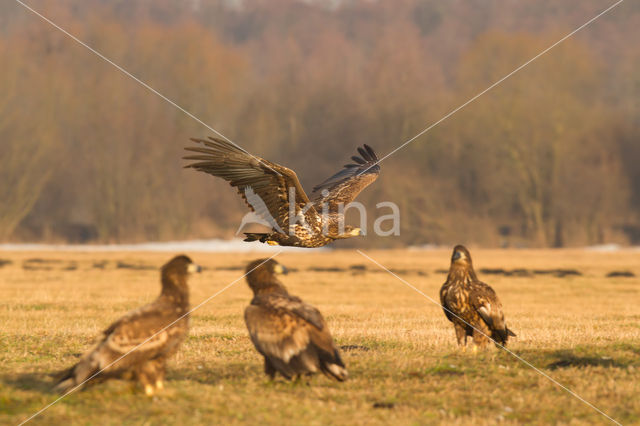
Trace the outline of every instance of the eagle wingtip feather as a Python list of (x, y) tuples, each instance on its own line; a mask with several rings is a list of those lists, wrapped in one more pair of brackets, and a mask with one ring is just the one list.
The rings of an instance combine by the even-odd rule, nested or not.
[(372, 158), (373, 161), (378, 161), (378, 158), (375, 152), (368, 144), (364, 144), (364, 146), (365, 148)]

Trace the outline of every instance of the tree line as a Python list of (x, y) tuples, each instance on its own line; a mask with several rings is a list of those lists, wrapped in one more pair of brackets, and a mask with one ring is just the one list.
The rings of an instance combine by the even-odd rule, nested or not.
[[(307, 190), (339, 169), (363, 142), (373, 146), (382, 157), (598, 13), (603, 6), (594, 0), (565, 5), (550, 1), (498, 2), (442, 2), (434, 0), (307, 2), (288, 0), (260, 1), (120, 2), (65, 0), (33, 3), (37, 10), (247, 150), (295, 170)], [(624, 4), (543, 56), (384, 161), (379, 180), (358, 198), (373, 210), (380, 201), (394, 201), (401, 209), (401, 233), (395, 238), (368, 237), (352, 244), (379, 246), (466, 243), (493, 246), (569, 246), (609, 242), (640, 244), (640, 52), (626, 39), (639, 32), (640, 5)], [(232, 237), (246, 209), (236, 193), (223, 182), (185, 169), (181, 157), (190, 137), (205, 137), (212, 132), (15, 3), (0, 4), (0, 241), (115, 242)]]

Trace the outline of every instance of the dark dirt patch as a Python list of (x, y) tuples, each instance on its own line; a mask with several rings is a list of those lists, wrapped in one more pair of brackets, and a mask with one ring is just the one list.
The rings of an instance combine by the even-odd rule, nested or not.
[(116, 262), (116, 268), (119, 269), (143, 270), (156, 270), (156, 267), (154, 266), (139, 264), (132, 264), (121, 261)]
[(626, 277), (631, 278), (636, 276), (633, 272), (629, 271), (612, 271), (608, 273), (607, 272), (606, 277), (609, 278), (622, 277)]
[(106, 260), (102, 260), (100, 261), (94, 261), (92, 265), (92, 268), (97, 269), (105, 269), (108, 263), (108, 261)]
[(349, 271), (350, 269), (352, 275), (361, 275), (366, 273), (367, 269), (366, 265), (360, 264), (349, 265)]
[(361, 345), (344, 345), (340, 346), (341, 350), (346, 352), (349, 351), (371, 351), (370, 347), (365, 346)]
[(478, 271), (482, 274), (491, 275), (500, 275), (514, 277), (531, 277), (535, 275), (550, 275), (561, 278), (568, 276), (580, 276), (583, 274), (574, 269), (539, 269), (531, 270), (520, 268), (509, 270), (501, 268), (483, 268)]
[(221, 267), (216, 267), (215, 270), (224, 271), (240, 271), (244, 269), (246, 267), (242, 266), (219, 266)]
[(377, 402), (374, 402), (372, 405), (373, 408), (389, 409), (393, 409), (395, 407), (395, 403), (391, 402), (381, 401)]
[[(422, 270), (413, 269), (397, 269), (393, 268), (395, 269), (390, 269), (390, 271), (398, 275), (415, 274), (422, 276), (426, 276), (428, 274)], [(387, 272), (385, 271), (381, 270), (381, 272)]]
[(534, 274), (543, 275), (552, 275), (556, 277), (562, 278), (568, 276), (582, 276), (582, 273), (574, 269), (565, 269), (559, 268), (557, 269), (543, 269), (533, 270)]
[(70, 262), (68, 265), (63, 268), (63, 270), (70, 271), (77, 270), (78, 268), (77, 263), (75, 262)]
[(346, 268), (334, 267), (311, 267), (307, 268), (308, 271), (319, 272), (334, 272), (338, 273), (342, 272), (346, 272), (347, 270)]
[(55, 269), (69, 270), (73, 270), (77, 269), (77, 262), (73, 261), (69, 261), (58, 259), (51, 259), (33, 258), (23, 260), (22, 265), (23, 270), (42, 270), (49, 271)]

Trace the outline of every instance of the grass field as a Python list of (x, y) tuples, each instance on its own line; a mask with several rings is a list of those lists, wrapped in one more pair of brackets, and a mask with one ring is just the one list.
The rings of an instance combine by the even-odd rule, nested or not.
[[(341, 384), (318, 375), (308, 382), (268, 381), (262, 371), (262, 360), (250, 343), (241, 314), (252, 296), (243, 279), (193, 313), (191, 334), (176, 358), (170, 362), (166, 391), (150, 399), (123, 381), (110, 381), (69, 395), (31, 421), (40, 424), (238, 424), (242, 423), (295, 424), (606, 424), (609, 420), (508, 353), (494, 348), (475, 354), (457, 350), (453, 329), (438, 306), (354, 251), (283, 253), (276, 258), (294, 271), (282, 280), (292, 293), (317, 306), (324, 314), (338, 344), (345, 347), (342, 353), (352, 378)], [(509, 327), (519, 335), (508, 348), (624, 425), (640, 423), (640, 279), (633, 277), (605, 277), (611, 271), (629, 271), (640, 277), (640, 251), (601, 253), (576, 250), (471, 250), (479, 277), (493, 286), (502, 300)], [(17, 424), (59, 397), (51, 391), (50, 373), (71, 365), (103, 329), (125, 312), (152, 300), (159, 293), (158, 268), (172, 255), (164, 253), (130, 253), (0, 252), (0, 424)], [(449, 250), (426, 251), (374, 251), (366, 253), (435, 300), (449, 264)], [(187, 253), (206, 269), (191, 281), (192, 306), (199, 303), (242, 275), (246, 262), (265, 255)], [(507, 270), (483, 272), (483, 268)]]

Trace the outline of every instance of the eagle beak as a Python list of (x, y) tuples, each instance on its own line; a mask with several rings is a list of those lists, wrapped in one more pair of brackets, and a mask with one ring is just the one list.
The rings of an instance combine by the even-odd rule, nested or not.
[(460, 252), (458, 251), (456, 251), (453, 255), (452, 260), (455, 261), (461, 258), (462, 256)]
[(284, 265), (278, 264), (274, 266), (274, 272), (278, 274), (282, 274), (284, 275), (288, 274), (288, 270)]
[(194, 263), (190, 263), (188, 266), (187, 271), (190, 273), (200, 273), (202, 269), (200, 266)]

